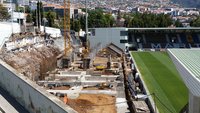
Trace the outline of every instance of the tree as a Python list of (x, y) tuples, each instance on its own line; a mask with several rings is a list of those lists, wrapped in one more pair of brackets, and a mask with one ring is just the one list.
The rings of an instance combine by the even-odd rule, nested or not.
[(73, 15), (71, 20), (70, 18), (70, 29), (74, 30), (75, 26), (74, 23), (74, 19)]
[(46, 13), (46, 18), (48, 21), (48, 26), (51, 27), (55, 27), (55, 21), (54, 21), (56, 18), (56, 13), (52, 11), (50, 11)]
[(178, 20), (176, 20), (175, 23), (174, 23), (176, 27), (183, 27), (182, 23)]
[(126, 15), (124, 16), (125, 22), (124, 23), (124, 27), (130, 27), (131, 19), (130, 15)]
[(32, 15), (30, 14), (28, 14), (26, 18), (26, 22), (28, 23), (32, 23), (33, 22)]
[(155, 15), (157, 14), (146, 13), (140, 14), (142, 13), (136, 13), (132, 15), (132, 20), (131, 18), (130, 22), (126, 22), (126, 24), (129, 24), (125, 26), (133, 27), (167, 27), (173, 24), (171, 23), (173, 22), (170, 16), (169, 15), (161, 14)]
[[(42, 2), (39, 3), (38, 1), (37, 5), (37, 9), (33, 11), (31, 11), (32, 19), (34, 23), (34, 27), (35, 26), (37, 25), (37, 21), (38, 22), (38, 26), (40, 26), (42, 22), (44, 16), (43, 11), (43, 7), (42, 9), (43, 5), (42, 7)], [(27, 8), (24, 9), (28, 12), (27, 13), (29, 12), (29, 8), (25, 9)], [(41, 23), (40, 24), (40, 22), (41, 22)]]
[[(113, 16), (110, 14), (104, 13), (102, 9), (97, 9), (93, 10), (88, 10), (88, 26), (89, 28), (102, 27), (113, 27), (115, 24), (116, 23)], [(83, 16), (79, 16), (81, 17), (77, 19), (76, 24), (79, 26), (78, 24), (80, 23), (80, 25), (81, 29), (85, 30), (85, 15)]]
[[(38, 24), (39, 27), (42, 23), (42, 22), (44, 15), (43, 10), (43, 6), (42, 2), (38, 2), (37, 5), (37, 16), (38, 14), (37, 18), (39, 26)], [(41, 23), (40, 24), (40, 22), (41, 22)]]
[(25, 6), (25, 12), (27, 13), (31, 13), (31, 8), (29, 6)]
[(11, 17), (10, 16), (6, 8), (2, 6), (4, 5), (0, 4), (0, 21), (7, 20)]
[(115, 21), (111, 14), (105, 14), (104, 17), (105, 15), (106, 23), (106, 27), (113, 27), (113, 26), (115, 22)]
[(34, 23), (34, 25), (35, 27), (37, 23), (36, 20), (36, 10), (32, 10), (34, 11), (31, 11), (32, 19)]
[(81, 28), (81, 25), (79, 20), (75, 20), (74, 23), (74, 31), (79, 32)]
[[(81, 29), (84, 30), (85, 30), (85, 19), (86, 21), (85, 16), (81, 16), (80, 19)], [(90, 24), (90, 23), (89, 22), (89, 24)]]
[(190, 26), (195, 27), (200, 27), (200, 17), (197, 17), (197, 18), (193, 20), (190, 22)]

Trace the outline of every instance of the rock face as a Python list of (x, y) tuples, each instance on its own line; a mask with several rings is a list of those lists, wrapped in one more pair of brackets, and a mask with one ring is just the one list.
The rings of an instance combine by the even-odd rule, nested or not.
[(35, 81), (39, 80), (44, 79), (45, 75), (45, 73), (55, 68), (56, 66), (56, 57), (60, 52), (58, 49), (52, 46), (42, 46), (38, 47), (32, 47), (27, 49), (27, 50), (11, 52), (8, 53), (6, 52), (2, 54), (1, 59), (2, 59), (7, 63), (20, 72), (32, 80)]
[(200, 1), (198, 0), (172, 0), (173, 2), (183, 5), (185, 7), (191, 7), (196, 8), (200, 8)]

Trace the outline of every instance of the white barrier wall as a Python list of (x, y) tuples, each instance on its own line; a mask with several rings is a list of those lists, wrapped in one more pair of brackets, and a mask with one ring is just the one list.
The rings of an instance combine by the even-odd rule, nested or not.
[(199, 88), (199, 83), (196, 82), (196, 80), (191, 74), (183, 65), (178, 59), (177, 61), (177, 59), (168, 49), (168, 52), (170, 56), (170, 57), (175, 65), (183, 80), (187, 87), (189, 91), (189, 113), (200, 113), (200, 97), (196, 94), (198, 93), (194, 93), (198, 90), (195, 91), (195, 89), (199, 89), (198, 86)]
[(77, 112), (62, 102), (56, 97), (50, 94), (45, 90), (38, 86), (38, 85), (31, 81), (27, 78), (20, 74), (14, 69), (1, 60), (0, 61), (0, 87), (1, 87), (8, 91), (10, 94), (12, 96), (23, 106), (31, 113), (77, 113)]

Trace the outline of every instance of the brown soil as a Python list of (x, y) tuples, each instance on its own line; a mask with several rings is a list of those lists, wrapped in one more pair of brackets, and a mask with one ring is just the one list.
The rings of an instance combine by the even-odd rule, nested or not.
[(68, 105), (77, 111), (77, 112), (82, 113), (116, 113), (115, 100), (116, 98), (112, 96), (101, 94), (96, 94), (98, 95), (92, 94), (82, 94), (76, 99), (69, 99), (68, 101)]
[(104, 57), (95, 57), (94, 62), (94, 64), (106, 64), (108, 62), (108, 58)]
[(86, 87), (88, 88), (83, 88), (83, 90), (112, 90), (110, 88), (106, 87), (102, 89), (97, 87)]
[(58, 87), (54, 87), (53, 90), (69, 90), (71, 88), (68, 86), (62, 86)]

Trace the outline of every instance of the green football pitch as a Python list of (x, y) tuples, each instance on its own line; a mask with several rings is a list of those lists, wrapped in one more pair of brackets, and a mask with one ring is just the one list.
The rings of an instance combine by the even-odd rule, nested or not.
[(188, 91), (179, 74), (175, 66), (167, 53), (168, 52), (132, 52), (132, 56), (133, 56), (136, 62), (136, 64), (138, 68), (141, 73), (143, 79), (150, 93), (155, 93), (155, 94), (157, 98), (155, 98), (156, 104), (157, 107), (160, 113), (179, 113), (182, 108), (187, 104), (188, 100)]

